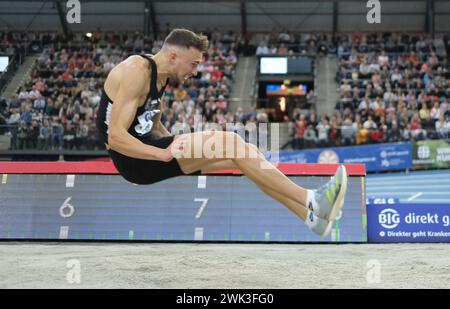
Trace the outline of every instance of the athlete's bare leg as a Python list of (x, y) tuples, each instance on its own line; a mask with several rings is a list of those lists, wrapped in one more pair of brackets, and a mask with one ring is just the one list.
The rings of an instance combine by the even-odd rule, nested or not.
[[(209, 168), (225, 166), (225, 162), (231, 160), (235, 166), (241, 170), (244, 174), (266, 193), (290, 209), (301, 218), (305, 219), (307, 211), (306, 206), (306, 190), (293, 182), (286, 176), (265, 159), (263, 155), (257, 150), (255, 146), (247, 143), (238, 135), (230, 132), (216, 131), (212, 132), (199, 132), (187, 134), (187, 157), (176, 158), (181, 168), (185, 173), (190, 173)], [(227, 153), (227, 139), (232, 142), (234, 153)], [(242, 157), (237, 156), (239, 153), (246, 154)], [(216, 156), (212, 155), (209, 150), (213, 150)]]
[[(291, 210), (303, 220), (305, 220), (307, 213), (307, 208), (303, 205), (282, 195), (271, 188), (263, 185), (259, 185), (259, 188), (264, 192)], [(210, 163), (204, 166), (201, 170), (202, 174), (210, 173), (221, 170), (232, 169), (239, 169), (232, 160), (226, 160), (218, 162)]]

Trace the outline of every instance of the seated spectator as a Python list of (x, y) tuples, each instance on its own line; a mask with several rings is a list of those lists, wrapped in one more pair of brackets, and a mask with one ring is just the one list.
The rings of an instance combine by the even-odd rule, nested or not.
[(421, 120), (425, 120), (426, 119), (430, 116), (430, 110), (429, 110), (427, 105), (424, 101), (422, 104), (422, 106), (419, 112), (419, 116)]
[(221, 95), (217, 98), (219, 99), (215, 102), (216, 110), (221, 110), (225, 112), (226, 112), (228, 107), (228, 103), (224, 96), (222, 95)]
[(345, 146), (347, 146), (354, 145), (356, 141), (356, 132), (353, 126), (351, 119), (348, 117), (344, 120), (342, 127), (341, 125), (341, 144)]
[(357, 145), (364, 144), (365, 144), (369, 141), (368, 140), (369, 131), (362, 126), (360, 122), (357, 122), (357, 126), (356, 143)]
[(323, 147), (327, 147), (329, 144), (329, 133), (330, 127), (328, 119), (324, 116), (322, 116), (321, 119), (320, 123), (316, 126), (316, 129), (318, 133), (317, 144), (317, 146), (321, 148)]
[(381, 53), (381, 54), (378, 58), (378, 63), (380, 67), (382, 67), (388, 64), (389, 58), (386, 54), (387, 53), (383, 50)]
[(426, 138), (426, 131), (422, 129), (422, 126), (419, 117), (416, 112), (412, 118), (409, 124), (409, 129), (411, 136), (413, 139), (414, 140), (422, 140)]
[(311, 124), (307, 126), (304, 136), (304, 148), (308, 149), (309, 148), (314, 148), (316, 147), (317, 139), (317, 135), (315, 130), (314, 129), (313, 124), (312, 126)]
[(338, 117), (334, 116), (333, 117), (331, 123), (329, 134), (329, 139), (331, 147), (332, 146), (339, 146), (340, 144), (340, 136), (341, 132), (340, 131), (340, 127), (339, 123), (340, 121)]
[(370, 101), (368, 96), (366, 95), (363, 99), (359, 104), (358, 106), (358, 110), (365, 110), (369, 108), (371, 104), (371, 101)]
[(33, 108), (39, 112), (42, 112), (44, 109), (46, 105), (46, 101), (44, 97), (42, 95), (38, 95), (40, 96), (34, 100), (33, 104)]
[(444, 117), (445, 116), (441, 115), (438, 120), (435, 124), (435, 129), (437, 134), (437, 138), (442, 139), (446, 139), (449, 137), (450, 127), (450, 122), (446, 122)]
[(380, 143), (384, 142), (384, 135), (385, 131), (384, 131), (383, 127), (382, 127), (369, 131), (369, 139), (371, 143)]
[(20, 120), (23, 121), (28, 124), (31, 124), (32, 119), (31, 108), (29, 105), (25, 105), (23, 111), (20, 116)]
[(436, 138), (435, 129), (436, 129), (435, 124), (435, 120), (432, 119), (430, 114), (428, 114), (427, 118), (422, 120), (421, 123), (423, 129), (426, 133), (426, 137), (430, 139), (434, 139)]
[(278, 56), (279, 55), (286, 55), (288, 54), (288, 50), (285, 44), (283, 43), (281, 44), (280, 45), (277, 51)]
[(47, 150), (51, 149), (52, 145), (52, 129), (50, 126), (48, 119), (43, 119), (43, 123), (40, 127), (39, 137), (38, 138), (39, 149), (46, 150)]
[(18, 142), (17, 149), (23, 150), (24, 149), (28, 148), (28, 142), (27, 144), (29, 132), (29, 128), (28, 124), (24, 121), (20, 121), (17, 133)]
[(370, 75), (370, 71), (368, 63), (367, 65), (367, 60), (368, 59), (364, 58), (359, 67), (359, 77), (363, 79), (365, 79), (369, 77)]
[(294, 149), (303, 149), (304, 147), (304, 139), (305, 131), (307, 126), (306, 117), (304, 114), (301, 114), (299, 119), (295, 121), (295, 138)]
[(365, 129), (369, 131), (378, 129), (377, 128), (377, 125), (373, 120), (371, 115), (368, 115), (367, 120), (364, 122), (363, 127)]
[(450, 105), (447, 100), (447, 98), (444, 98), (441, 104), (440, 103), (441, 114), (444, 114), (442, 115), (446, 116), (450, 114)]
[(89, 128), (81, 118), (78, 124), (75, 128), (75, 138), (74, 142), (76, 150), (77, 149), (85, 149), (86, 147), (89, 130)]
[(341, 84), (340, 89), (341, 95), (342, 95), (347, 92), (350, 92), (351, 90), (351, 86), (348, 81), (349, 80), (344, 80), (342, 86)]
[(31, 125), (29, 128), (28, 134), (27, 147), (33, 149), (37, 149), (38, 143), (38, 139), (40, 132), (39, 133), (40, 129), (37, 120), (33, 119), (35, 120), (32, 120)]
[(401, 132), (396, 121), (393, 121), (391, 127), (391, 128), (388, 132), (387, 137), (387, 141), (390, 142), (400, 142), (401, 140)]
[(75, 138), (76, 132), (74, 127), (71, 122), (67, 122), (64, 128), (63, 138), (64, 144), (64, 148), (67, 149), (71, 149), (75, 148)]
[(441, 112), (443, 111), (442, 110), (439, 104), (439, 101), (435, 101), (432, 108), (430, 112), (430, 114), (433, 120), (438, 120), (442, 114), (443, 115), (445, 114)]
[(269, 50), (266, 43), (263, 41), (262, 40), (256, 50), (256, 55), (265, 55), (269, 54)]

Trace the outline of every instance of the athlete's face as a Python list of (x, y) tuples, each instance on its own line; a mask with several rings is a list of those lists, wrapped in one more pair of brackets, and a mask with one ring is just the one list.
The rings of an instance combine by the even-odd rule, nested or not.
[(174, 60), (176, 76), (176, 78), (179, 83), (183, 83), (189, 78), (197, 75), (197, 68), (202, 60), (202, 52), (195, 48), (188, 48), (190, 49), (182, 48), (177, 48), (176, 52), (176, 56)]

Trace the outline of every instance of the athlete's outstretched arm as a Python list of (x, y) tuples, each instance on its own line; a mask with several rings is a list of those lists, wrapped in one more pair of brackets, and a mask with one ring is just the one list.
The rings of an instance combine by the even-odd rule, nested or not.
[(143, 143), (128, 133), (128, 129), (132, 123), (137, 110), (139, 102), (148, 84), (148, 79), (144, 73), (136, 66), (131, 65), (123, 70), (119, 86), (110, 115), (108, 139), (108, 146), (113, 150), (130, 157), (141, 159), (151, 160), (170, 161), (173, 157), (168, 149), (162, 149), (149, 145)]

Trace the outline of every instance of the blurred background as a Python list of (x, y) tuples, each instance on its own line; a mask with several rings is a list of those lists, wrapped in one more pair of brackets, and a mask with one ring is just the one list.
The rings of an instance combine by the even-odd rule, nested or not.
[(267, 1), (80, 1), (66, 1), (0, 1), (0, 160), (81, 160), (103, 158), (107, 155), (96, 134), (95, 119), (102, 86), (109, 71), (118, 63), (133, 54), (158, 52), (166, 35), (174, 28), (183, 27), (206, 34), (211, 44), (199, 69), (199, 74), (182, 85), (171, 83), (165, 92), (162, 122), (173, 134), (194, 131), (194, 117), (199, 116), (206, 124), (204, 130), (224, 130), (226, 123), (232, 123), (239, 134), (243, 124), (275, 123), (279, 125), (279, 133), (274, 137), (281, 148), (280, 161), (285, 162), (365, 163), (369, 172), (450, 167), (450, 146), (448, 142), (450, 123), (448, 54), (450, 26), (450, 4), (446, 1), (323, 1), (286, 1), (274, 3)]

